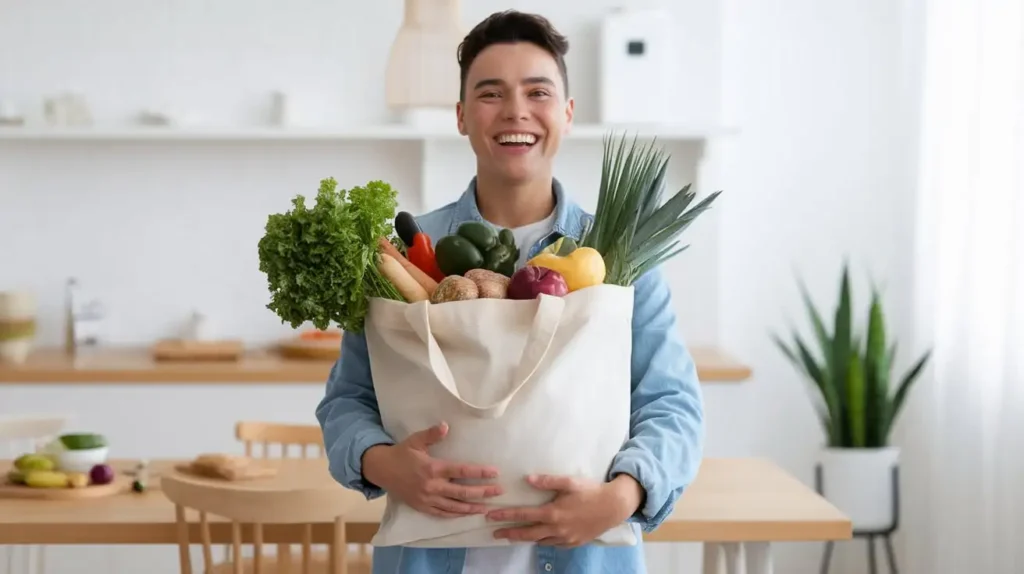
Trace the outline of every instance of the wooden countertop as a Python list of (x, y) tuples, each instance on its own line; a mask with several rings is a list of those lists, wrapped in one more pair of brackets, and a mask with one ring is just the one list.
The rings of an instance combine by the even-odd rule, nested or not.
[[(166, 383), (189, 384), (230, 383), (248, 384), (324, 384), (334, 362), (322, 360), (306, 360), (285, 358), (271, 350), (258, 349), (247, 352), (239, 361), (212, 361), (206, 362), (154, 361), (147, 348), (113, 348), (84, 351), (75, 357), (68, 356), (62, 349), (41, 349), (31, 354), (24, 364), (17, 365), (0, 363), (0, 384), (58, 384), (81, 383), (122, 384)], [(721, 383), (740, 382), (749, 378), (751, 370), (722, 351), (712, 348), (694, 348), (690, 351), (697, 365), (699, 377), (703, 383)]]
[[(722, 542), (843, 540), (851, 538), (852, 528), (850, 520), (825, 499), (769, 461), (755, 458), (717, 459), (705, 459), (695, 481), (678, 502), (672, 515), (654, 532), (645, 535), (645, 540), (663, 542), (709, 541)], [(21, 499), (0, 499), (0, 544), (175, 544), (175, 516), (173, 505), (159, 490), (159, 474), (173, 467), (175, 461), (152, 460), (150, 489), (141, 494), (126, 492), (105, 498), (70, 501), (45, 501)], [(346, 530), (351, 543), (368, 543), (376, 531), (385, 506), (384, 498), (368, 502), (356, 491), (345, 491), (352, 499), (352, 512), (348, 515)], [(281, 475), (303, 477), (293, 488), (323, 488), (336, 486), (327, 469), (325, 459), (291, 459), (277, 464), (290, 465), (292, 471)], [(265, 543), (301, 540), (301, 532), (278, 525), (265, 531)], [(248, 480), (247, 488), (283, 488), (281, 478)], [(214, 543), (230, 542), (230, 532), (226, 524), (211, 524)], [(314, 527), (314, 541), (325, 542), (330, 539), (330, 524)], [(116, 469), (132, 468), (131, 461), (112, 461)], [(0, 459), (0, 471), (9, 468), (12, 461)], [(272, 483), (261, 487), (260, 481)]]

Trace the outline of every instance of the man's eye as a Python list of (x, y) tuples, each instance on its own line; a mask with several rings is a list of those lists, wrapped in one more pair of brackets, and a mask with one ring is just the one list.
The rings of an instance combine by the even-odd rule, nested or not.
[(494, 92), (488, 92), (481, 94), (480, 98), (485, 98), (498, 97), (498, 94)]
[(536, 90), (531, 92), (531, 97), (545, 97), (549, 95), (545, 90)]

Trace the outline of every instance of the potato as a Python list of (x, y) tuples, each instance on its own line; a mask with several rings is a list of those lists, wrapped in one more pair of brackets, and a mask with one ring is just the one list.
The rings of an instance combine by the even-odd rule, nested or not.
[(510, 280), (510, 278), (502, 274), (484, 269), (474, 269), (466, 272), (465, 277), (471, 280), (477, 285), (479, 298), (487, 298), (502, 299), (506, 298), (507, 290)]
[(430, 299), (430, 303), (440, 303), (474, 299), (478, 298), (479, 290), (475, 282), (465, 277), (458, 275), (448, 275), (439, 284)]

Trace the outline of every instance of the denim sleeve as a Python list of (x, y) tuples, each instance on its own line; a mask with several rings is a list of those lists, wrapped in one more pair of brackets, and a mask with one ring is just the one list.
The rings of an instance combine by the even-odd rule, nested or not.
[(331, 475), (343, 486), (360, 491), (368, 500), (382, 496), (385, 492), (377, 486), (365, 480), (362, 474), (362, 456), (367, 449), (378, 444), (396, 444), (394, 440), (383, 429), (371, 376), (366, 340), (363, 334), (346, 332), (343, 337), (340, 357), (331, 370), (326, 386), (325, 395), (316, 409), (316, 416), (322, 429), (325, 448)]
[(695, 364), (680, 335), (669, 289), (659, 269), (654, 269), (634, 282), (634, 300), (631, 396), (631, 428), (629, 438), (613, 461), (608, 478), (621, 474), (631, 475), (645, 490), (644, 504), (630, 520), (640, 524), (644, 532), (652, 532), (670, 515), (678, 498), (695, 477), (702, 459), (704, 438), (703, 398)]

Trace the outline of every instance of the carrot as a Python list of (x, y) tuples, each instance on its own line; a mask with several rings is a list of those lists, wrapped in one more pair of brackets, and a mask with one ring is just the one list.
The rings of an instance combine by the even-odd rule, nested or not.
[(382, 253), (387, 254), (402, 266), (410, 276), (426, 290), (428, 297), (432, 295), (437, 288), (438, 283), (425, 272), (413, 264), (396, 249), (386, 237), (380, 237), (379, 243)]
[(396, 259), (386, 253), (380, 253), (379, 268), (381, 272), (395, 287), (409, 303), (428, 300), (430, 296), (424, 287), (417, 282)]

